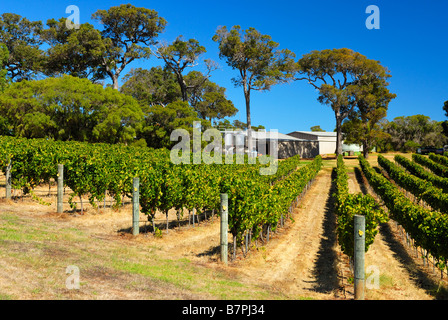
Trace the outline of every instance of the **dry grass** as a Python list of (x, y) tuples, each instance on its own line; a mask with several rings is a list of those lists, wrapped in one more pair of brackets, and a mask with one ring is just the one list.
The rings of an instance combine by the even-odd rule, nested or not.
[[(157, 239), (149, 233), (133, 237), (128, 231), (131, 224), (131, 209), (129, 205), (119, 210), (106, 209), (97, 211), (89, 208), (84, 216), (68, 212), (57, 214), (53, 205), (48, 207), (37, 204), (28, 199), (13, 201), (1, 200), (0, 208), (0, 299), (224, 299), (259, 299), (284, 297), (254, 284), (245, 284), (243, 280), (231, 274), (217, 262), (217, 254), (209, 249), (219, 242), (219, 220), (203, 222), (196, 228), (186, 226), (169, 230), (169, 234)], [(69, 276), (66, 272), (66, 268), (73, 265), (79, 267), (81, 287), (79, 290), (68, 290), (65, 282)]]

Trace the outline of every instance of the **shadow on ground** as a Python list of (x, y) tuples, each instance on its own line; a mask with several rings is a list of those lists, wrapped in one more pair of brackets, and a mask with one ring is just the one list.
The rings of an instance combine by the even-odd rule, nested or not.
[[(409, 252), (409, 251), (398, 238), (399, 236), (395, 234), (391, 227), (393, 220), (386, 223), (380, 224), (379, 230), (386, 244), (393, 253), (394, 257), (408, 273), (410, 279), (414, 282), (416, 286), (425, 290), (427, 294), (428, 294), (439, 300), (444, 300), (448, 299), (448, 292), (446, 288), (439, 286), (439, 281), (436, 280), (437, 276), (431, 276), (421, 268), (421, 266), (417, 264)], [(367, 181), (358, 167), (355, 167), (355, 174), (361, 189), (364, 194), (368, 194)], [(381, 168), (375, 167), (376, 172), (382, 174)]]
[(435, 278), (437, 276), (432, 277), (422, 270), (420, 266), (415, 261), (403, 244), (398, 240), (391, 228), (391, 221), (380, 225), (380, 232), (382, 235), (386, 244), (394, 254), (394, 258), (400, 262), (401, 264), (409, 274), (410, 279), (415, 283), (415, 285), (425, 290), (427, 294), (428, 294), (439, 300), (444, 300), (448, 299), (448, 293), (445, 287), (439, 287), (439, 283)]
[(323, 229), (316, 261), (312, 271), (312, 273), (316, 280), (312, 290), (321, 293), (325, 293), (327, 294), (332, 292), (336, 293), (340, 289), (338, 277), (338, 269), (337, 265), (338, 261), (337, 252), (334, 250), (337, 244), (336, 229), (336, 217), (334, 213), (334, 200), (332, 196), (335, 190), (335, 185), (334, 181), (335, 177), (335, 171), (333, 168), (331, 176), (331, 184), (326, 203), (323, 224)]

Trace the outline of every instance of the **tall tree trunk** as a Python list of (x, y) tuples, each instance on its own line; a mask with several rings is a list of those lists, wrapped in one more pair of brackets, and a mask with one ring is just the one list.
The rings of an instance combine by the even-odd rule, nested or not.
[(250, 105), (250, 91), (247, 87), (247, 85), (244, 85), (244, 91), (246, 106), (247, 126), (247, 138), (248, 154), (250, 158), (252, 154), (253, 145), (252, 136), (251, 122)]
[(182, 100), (185, 102), (188, 102), (187, 85), (183, 79), (178, 83), (180, 83), (182, 96)]
[(181, 90), (182, 100), (182, 101), (187, 102), (188, 102), (188, 92), (187, 94), (188, 87), (185, 81), (181, 72), (177, 71), (175, 71), (176, 77)]
[(369, 148), (368, 144), (366, 140), (363, 140), (362, 144), (363, 146), (363, 155), (365, 159), (368, 159), (369, 153)]
[(341, 154), (342, 154), (342, 119), (339, 113), (340, 112), (335, 112), (336, 118), (336, 130), (337, 134), (336, 147), (336, 157)]
[(119, 89), (118, 82), (118, 76), (119, 75), (115, 74), (110, 78), (112, 78), (113, 84), (113, 89), (117, 90)]
[(119, 72), (118, 74), (115, 70), (115, 73), (107, 66), (105, 60), (102, 65), (106, 67), (106, 72), (112, 81), (113, 84), (113, 88), (116, 90), (118, 90), (118, 82)]

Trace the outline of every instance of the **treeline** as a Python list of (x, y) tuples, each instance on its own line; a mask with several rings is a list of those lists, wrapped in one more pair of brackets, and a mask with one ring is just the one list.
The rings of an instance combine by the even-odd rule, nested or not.
[[(159, 37), (168, 22), (154, 10), (123, 4), (94, 12), (91, 19), (100, 25), (100, 30), (88, 23), (75, 25), (66, 18), (32, 21), (13, 13), (2, 13), (0, 20), (0, 41), (2, 45), (0, 60), (3, 69), (1, 86), (5, 97), (0, 110), (0, 131), (6, 135), (88, 141), (139, 143), (155, 147), (170, 147), (169, 134), (173, 128), (192, 129), (192, 122), (199, 119), (204, 127), (214, 124), (225, 128), (242, 127), (248, 129), (248, 148), (252, 151), (251, 129), (256, 129), (252, 126), (250, 99), (253, 92), (269, 91), (274, 85), (303, 80), (318, 91), (318, 102), (333, 108), (337, 130), (337, 154), (342, 152), (342, 123), (348, 116), (361, 119), (361, 125), (368, 130), (373, 125), (364, 121), (374, 116), (375, 123), (381, 115), (377, 110), (385, 110), (395, 95), (387, 89), (390, 73), (380, 63), (348, 48), (314, 50), (298, 59), (292, 50), (283, 49), (269, 36), (251, 27), (244, 30), (239, 25), (218, 27), (212, 39), (219, 47), (219, 56), (235, 73), (231, 83), (243, 89), (246, 109), (246, 123), (221, 120), (234, 115), (238, 110), (226, 96), (224, 88), (210, 81), (212, 72), (218, 67), (215, 62), (202, 58), (207, 49), (194, 39), (184, 39), (181, 34), (171, 43), (161, 43)], [(62, 75), (84, 79), (104, 87), (106, 78), (110, 80), (112, 88), (136, 99), (123, 104), (114, 100), (125, 100), (109, 90), (95, 89), (88, 84)], [(128, 69), (133, 61), (154, 57), (162, 62), (161, 66), (149, 69)], [(81, 105), (70, 104), (70, 96), (76, 94), (87, 97)], [(39, 88), (57, 87), (55, 96), (50, 92), (43, 91)], [(11, 104), (13, 109), (24, 111), (16, 118), (10, 108)], [(29, 98), (17, 103), (11, 101), (20, 96)], [(36, 85), (27, 81), (48, 78)], [(112, 108), (110, 112), (101, 108), (103, 104)], [(360, 137), (369, 147), (371, 140)], [(202, 72), (191, 69), (200, 64)], [(125, 79), (120, 89), (119, 79)], [(49, 76), (58, 80), (48, 80)], [(13, 83), (8, 89), (8, 81)]]
[[(382, 152), (392, 151), (411, 152), (416, 152), (418, 148), (426, 146), (432, 146), (440, 148), (448, 144), (448, 132), (444, 132), (444, 122), (432, 120), (427, 116), (421, 114), (417, 115), (396, 117), (391, 122), (386, 119), (382, 119), (376, 123), (370, 132), (371, 145), (366, 147), (371, 148), (375, 147), (377, 151)], [(356, 130), (361, 129), (356, 125), (356, 121), (348, 120), (343, 125), (343, 131), (345, 139), (345, 143), (350, 144), (359, 144), (360, 140), (358, 138), (360, 132)]]
[[(67, 28), (67, 18), (50, 19), (45, 22), (33, 21), (14, 13), (3, 13), (0, 17), (0, 116), (0, 135), (5, 135), (30, 138), (45, 138), (76, 141), (139, 144), (157, 148), (173, 146), (168, 136), (174, 128), (192, 129), (193, 121), (200, 121), (204, 128), (214, 125), (243, 129), (247, 124), (236, 120), (232, 123), (224, 118), (235, 115), (238, 110), (225, 94), (226, 89), (209, 80), (217, 65), (209, 60), (201, 61), (201, 57), (207, 50), (195, 40), (178, 37), (172, 44), (162, 45), (158, 44), (158, 37), (168, 23), (153, 10), (126, 4), (95, 12), (91, 17), (102, 25), (102, 31), (87, 22), (72, 28)], [(131, 69), (125, 74), (131, 62), (141, 59), (145, 59), (155, 55), (163, 64), (149, 69)], [(188, 71), (200, 63), (207, 72)], [(120, 76), (125, 81), (119, 89)], [(111, 85), (104, 83), (109, 78)]]
[(448, 144), (448, 137), (444, 133), (443, 126), (443, 122), (432, 120), (428, 116), (421, 115), (406, 116), (398, 117), (390, 121), (385, 120), (381, 123), (380, 128), (384, 134), (383, 138), (379, 140), (377, 146), (380, 151), (394, 151), (415, 152), (419, 147), (430, 146), (434, 146), (440, 148), (447, 144)]

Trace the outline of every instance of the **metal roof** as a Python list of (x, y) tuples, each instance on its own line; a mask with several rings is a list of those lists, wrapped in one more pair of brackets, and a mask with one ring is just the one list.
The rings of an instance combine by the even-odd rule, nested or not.
[(309, 131), (295, 131), (290, 133), (294, 133), (295, 132), (309, 134), (319, 136), (336, 137), (337, 133), (335, 132), (327, 132)]
[[(263, 139), (270, 140), (275, 138), (276, 139), (280, 141), (315, 141), (313, 140), (303, 139), (297, 138), (278, 132), (274, 132), (268, 131), (264, 132), (256, 131), (252, 131), (252, 137), (255, 139)], [(231, 131), (222, 131), (222, 133), (225, 133), (242, 134), (247, 137), (247, 131), (233, 131), (229, 130)]]

